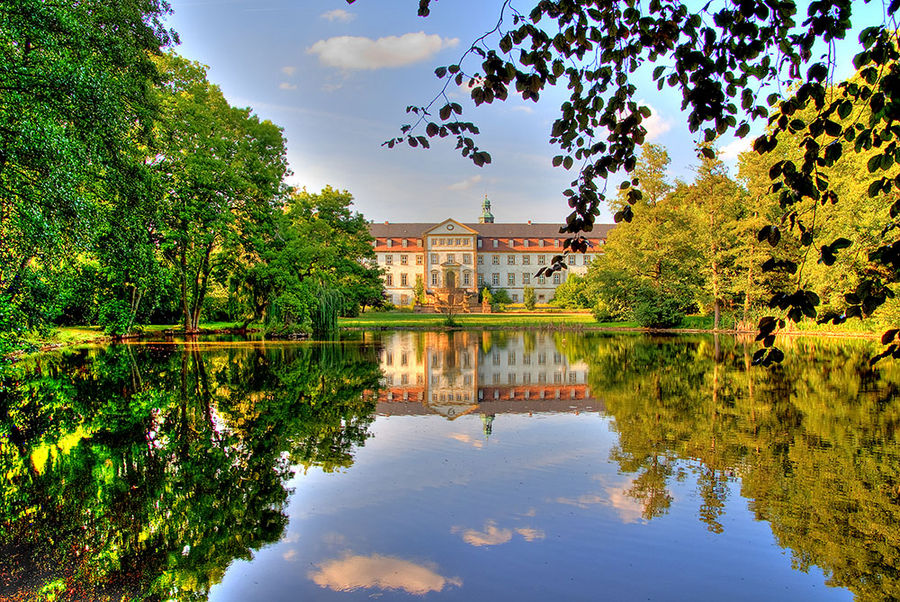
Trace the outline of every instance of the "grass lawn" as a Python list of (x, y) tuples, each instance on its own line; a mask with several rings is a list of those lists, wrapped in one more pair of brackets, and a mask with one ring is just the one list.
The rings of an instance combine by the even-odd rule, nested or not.
[[(619, 327), (636, 327), (635, 323), (597, 323), (590, 313), (499, 313), (495, 314), (461, 314), (454, 317), (454, 322), (460, 327), (519, 327), (564, 326)], [(439, 328), (445, 326), (445, 317), (440, 314), (422, 314), (394, 312), (374, 312), (361, 315), (356, 318), (341, 318), (338, 323), (342, 327), (365, 328), (385, 327), (390, 328), (427, 327)]]

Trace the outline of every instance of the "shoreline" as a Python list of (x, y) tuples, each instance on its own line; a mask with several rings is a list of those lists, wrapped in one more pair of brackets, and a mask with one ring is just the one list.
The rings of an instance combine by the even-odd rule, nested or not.
[[(758, 331), (739, 329), (663, 328), (648, 328), (629, 326), (596, 326), (581, 324), (501, 325), (463, 325), (447, 326), (442, 324), (424, 325), (398, 325), (374, 324), (363, 326), (339, 326), (339, 332), (363, 332), (367, 331), (386, 332), (394, 331), (443, 332), (466, 331), (549, 331), (577, 333), (588, 333), (666, 335), (693, 334), (734, 336), (755, 338)], [(199, 332), (186, 335), (181, 331), (170, 329), (122, 336), (99, 335), (40, 345), (31, 350), (18, 350), (8, 356), (15, 360), (38, 353), (46, 353), (71, 347), (93, 344), (125, 343), (153, 339), (167, 339), (186, 336), (197, 337), (212, 335), (247, 335), (261, 332), (256, 328), (243, 329), (233, 328), (201, 328)], [(877, 332), (841, 332), (791, 329), (779, 332), (777, 336), (837, 338), (862, 338), (877, 339), (882, 335)], [(286, 341), (285, 337), (262, 337), (267, 341)], [(297, 340), (310, 340), (308, 337)]]

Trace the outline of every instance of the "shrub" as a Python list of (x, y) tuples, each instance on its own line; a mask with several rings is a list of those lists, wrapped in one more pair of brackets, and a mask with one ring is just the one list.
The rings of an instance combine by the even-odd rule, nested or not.
[(642, 291), (636, 302), (632, 311), (632, 317), (640, 326), (650, 328), (665, 328), (678, 326), (682, 322), (684, 315), (681, 305), (677, 300), (666, 296), (658, 291), (650, 290)]
[(119, 299), (111, 299), (104, 302), (99, 306), (98, 313), (98, 323), (102, 328), (105, 334), (115, 336), (127, 335), (131, 320), (131, 314), (130, 309), (126, 303)]
[(535, 309), (536, 301), (536, 297), (534, 287), (526, 286), (523, 291), (523, 300), (525, 309), (531, 311)]

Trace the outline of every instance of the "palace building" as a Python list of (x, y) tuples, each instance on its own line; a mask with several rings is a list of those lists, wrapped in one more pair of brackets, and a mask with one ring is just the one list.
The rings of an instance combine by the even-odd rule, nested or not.
[(396, 305), (412, 305), (417, 278), (422, 280), (427, 303), (432, 303), (448, 290), (461, 290), (473, 303), (479, 290), (488, 284), (492, 290), (507, 289), (514, 303), (523, 301), (524, 288), (529, 286), (534, 288), (538, 304), (552, 300), (556, 288), (571, 274), (583, 275), (593, 258), (602, 252), (602, 246), (613, 224), (595, 224), (593, 232), (585, 233), (591, 246), (586, 254), (577, 253), (566, 256), (567, 269), (558, 271), (549, 276), (535, 276), (541, 267), (550, 265), (553, 257), (562, 254), (566, 234), (561, 234), (558, 224), (516, 223), (494, 223), (490, 201), (485, 197), (478, 223), (463, 223), (450, 218), (438, 223), (396, 223), (370, 224), (378, 266), (383, 269), (386, 293), (390, 302)]

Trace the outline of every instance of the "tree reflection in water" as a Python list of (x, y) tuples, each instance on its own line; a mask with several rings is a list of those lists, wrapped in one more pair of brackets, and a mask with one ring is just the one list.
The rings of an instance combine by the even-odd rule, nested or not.
[(720, 518), (729, 489), (739, 490), (758, 519), (768, 521), (780, 546), (791, 549), (794, 565), (803, 571), (816, 564), (829, 575), (828, 585), (848, 587), (860, 601), (900, 599), (900, 452), (896, 436), (900, 422), (900, 368), (891, 362), (880, 362), (874, 369), (867, 364), (875, 346), (866, 341), (795, 340), (783, 366), (767, 371), (749, 366), (754, 346), (725, 338), (654, 338), (631, 336), (585, 338), (559, 336), (556, 343), (570, 359), (588, 362), (590, 387), (603, 398), (620, 440), (612, 455), (623, 471), (637, 474), (628, 494), (641, 502), (646, 520), (664, 514), (672, 499), (667, 486), (671, 479), (683, 478), (685, 471), (695, 471), (700, 502), (698, 514), (712, 532), (721, 532)]
[(254, 550), (281, 537), (287, 521), (284, 511), (293, 464), (332, 471), (352, 465), (354, 447), (365, 443), (374, 414), (374, 396), (380, 375), (375, 349), (351, 344), (326, 344), (295, 346), (208, 346), (197, 342), (183, 345), (113, 346), (72, 353), (47, 355), (22, 363), (17, 381), (0, 403), (0, 474), (4, 474), (0, 512), (0, 596), (27, 599), (59, 591), (61, 599), (203, 599), (234, 558), (249, 558)]

